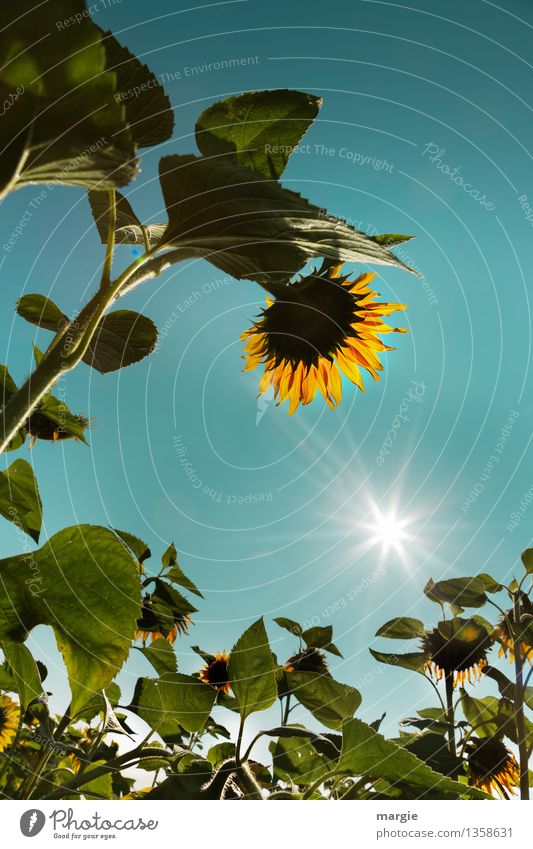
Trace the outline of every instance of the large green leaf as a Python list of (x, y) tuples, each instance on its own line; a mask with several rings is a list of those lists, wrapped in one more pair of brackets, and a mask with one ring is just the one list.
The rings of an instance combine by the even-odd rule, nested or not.
[(96, 526), (80, 525), (67, 528), (54, 535), (44, 546), (30, 555), (20, 555), (0, 560), (0, 640), (23, 641), (31, 630), (39, 624), (52, 625), (58, 646), (66, 664), (72, 696), (72, 713), (76, 712), (96, 692), (106, 687), (120, 669), (128, 655), (140, 607), (140, 587), (137, 564), (111, 530)]
[(106, 53), (106, 71), (115, 72), (117, 79), (117, 91), (115, 97), (125, 108), (129, 131), (136, 145), (141, 148), (160, 144), (171, 138), (174, 126), (174, 116), (169, 98), (151, 70), (140, 62), (128, 49), (120, 44), (110, 31), (101, 32)]
[(451, 779), (436, 772), (413, 754), (389, 740), (358, 719), (350, 719), (343, 724), (343, 744), (338, 770), (351, 775), (368, 776), (372, 779), (384, 778), (391, 782), (406, 783), (420, 789), (420, 799), (425, 795), (424, 791), (437, 789), (447, 796), (458, 798), (489, 798), (483, 793)]
[(228, 668), (228, 674), (232, 689), (238, 704), (240, 714), (243, 719), (252, 713), (266, 709), (274, 703), (277, 697), (277, 690), (274, 663), (263, 620), (261, 617), (245, 631), (231, 650)]
[(36, 479), (31, 465), (26, 460), (18, 459), (11, 464), (4, 472), (0, 472), (0, 514), (30, 535), (34, 541), (38, 542), (42, 521), (42, 504)]
[(302, 705), (313, 714), (315, 718), (328, 727), (334, 729), (341, 728), (343, 721), (352, 716), (361, 703), (361, 695), (358, 690), (353, 687), (337, 682), (331, 677), (310, 672), (294, 672), (286, 674), (291, 691)]
[(40, 674), (36, 663), (31, 653), (25, 645), (6, 641), (1, 646), (10, 672), (13, 678), (14, 687), (19, 696), (21, 708), (24, 712), (31, 701), (40, 697), (43, 691)]
[(282, 89), (247, 93), (216, 102), (203, 112), (196, 123), (196, 141), (201, 153), (207, 156), (223, 156), (238, 166), (251, 169), (271, 179), (278, 179), (284, 171), (290, 155), (317, 115), (322, 105), (322, 98), (297, 91)]
[[(136, 172), (135, 145), (128, 126), (125, 107), (115, 99), (117, 74), (106, 70), (106, 53), (100, 30), (92, 21), (82, 0), (57, 0), (53, 3), (36, 4), (31, 0), (21, 0), (15, 4), (4, 4), (2, 21), (4, 33), (0, 48), (0, 101), (22, 89), (22, 93), (3, 117), (0, 133), (0, 149), (4, 149), (0, 171), (0, 190), (42, 182), (105, 188), (127, 184)], [(73, 16), (78, 16), (75, 24), (65, 27), (60, 24)]]
[(216, 689), (200, 681), (196, 678), (178, 673), (166, 673), (158, 679), (142, 678), (138, 680), (132, 702), (132, 708), (156, 731), (164, 737), (179, 733), (180, 727), (190, 732), (201, 731), (208, 719), (217, 694)]
[(473, 577), (464, 577), (435, 582), (431, 578), (424, 588), (424, 592), (430, 600), (441, 603), (444, 602), (461, 607), (472, 607), (477, 608), (482, 606), (486, 603), (487, 599), (485, 592), (486, 587), (484, 577), (475, 576)]
[(352, 261), (404, 266), (388, 249), (375, 243), (343, 221), (326, 213), (300, 196), (248, 169), (237, 167), (226, 161), (185, 155), (163, 157), (160, 161), (160, 180), (170, 222), (161, 242), (162, 247), (179, 247), (184, 256), (201, 256), (237, 279), (248, 278), (263, 281), (285, 281), (302, 267), (309, 258), (321, 256), (338, 262)]
[(500, 699), (493, 696), (489, 696), (481, 698), (475, 698), (469, 695), (465, 690), (461, 690), (461, 705), (464, 713), (467, 720), (475, 730), (475, 734), (479, 737), (491, 737), (495, 735), (501, 727), (502, 723), (502, 708), (505, 703)]
[(151, 558), (151, 551), (147, 544), (142, 540), (134, 535), (124, 531), (113, 528), (114, 533), (117, 535), (135, 556), (141, 564), (147, 559)]
[(409, 639), (423, 636), (424, 632), (424, 625), (420, 620), (409, 617), (398, 617), (389, 621), (379, 628), (375, 635), (395, 639)]

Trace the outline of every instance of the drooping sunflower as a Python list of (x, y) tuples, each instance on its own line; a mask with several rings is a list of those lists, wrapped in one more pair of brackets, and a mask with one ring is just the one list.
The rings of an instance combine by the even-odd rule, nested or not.
[(429, 656), (427, 667), (430, 673), (438, 681), (448, 674), (453, 675), (454, 686), (464, 684), (465, 680), (471, 681), (473, 676), (478, 679), (487, 663), (487, 652), (493, 643), (493, 639), (484, 627), (473, 619), (466, 620), (456, 617), (456, 618), (439, 622), (436, 628), (430, 631), (426, 631), (422, 639), (422, 646)]
[(8, 696), (1, 694), (0, 697), (0, 753), (9, 747), (15, 737), (19, 721), (20, 713), (20, 709), (19, 705), (11, 700)]
[(287, 672), (312, 672), (320, 674), (325, 674), (329, 675), (329, 672), (325, 655), (317, 649), (313, 647), (308, 647), (307, 649), (298, 653), (287, 660), (284, 667)]
[(514, 756), (501, 740), (493, 737), (488, 737), (483, 739), (475, 738), (469, 742), (467, 760), (470, 777), (470, 783), (489, 794), (496, 791), (501, 798), (508, 798), (520, 784), (520, 773), (519, 766)]
[(230, 691), (230, 684), (228, 672), (229, 655), (224, 651), (222, 652), (217, 652), (213, 659), (205, 667), (200, 670), (199, 675), (200, 679), (205, 683), (214, 687), (219, 691), (226, 694)]
[(361, 368), (365, 369), (377, 381), (382, 367), (377, 353), (393, 349), (383, 343), (378, 336), (391, 332), (408, 332), (403, 328), (391, 328), (381, 318), (406, 307), (401, 304), (375, 301), (377, 294), (368, 285), (376, 275), (372, 273), (364, 273), (352, 281), (341, 275), (341, 265), (327, 266), (286, 286), (282, 296), (274, 300), (267, 298), (267, 306), (262, 315), (241, 337), (245, 344), (246, 372), (264, 362), (264, 373), (260, 380), (259, 395), (272, 386), (279, 405), (289, 398), (289, 414), (293, 415), (300, 402), (304, 406), (312, 402), (318, 389), (332, 409), (340, 402), (342, 394), (341, 372), (364, 392)]
[[(38, 409), (31, 414), (26, 423), (26, 431), (30, 435), (31, 439), (29, 448), (32, 448), (37, 440), (51, 441), (55, 442), (68, 439), (74, 439), (79, 442), (80, 437), (71, 431), (67, 425), (62, 425), (51, 419), (42, 413)], [(83, 432), (91, 427), (91, 420), (83, 414), (77, 414), (72, 417)]]
[[(533, 664), (533, 647), (528, 640), (523, 637), (519, 639), (513, 635), (513, 626), (519, 633), (521, 629), (515, 626), (515, 615), (514, 610), (508, 610), (505, 616), (501, 617), (495, 629), (494, 635), (496, 640), (500, 643), (500, 648), (498, 653), (498, 657), (505, 656), (509, 658), (510, 662), (514, 663), (516, 645), (519, 644), (522, 661), (528, 661)], [(520, 600), (521, 613), (529, 616), (533, 615), (533, 606), (527, 595), (523, 594)]]
[(192, 622), (191, 618), (188, 614), (175, 610), (172, 612), (172, 624), (169, 630), (166, 634), (161, 630), (162, 626), (161, 620), (155, 613), (152, 608), (149, 599), (144, 601), (141, 612), (141, 617), (137, 622), (137, 630), (135, 636), (135, 641), (141, 639), (144, 644), (149, 638), (153, 641), (159, 638), (163, 638), (173, 645), (178, 636), (187, 635)]

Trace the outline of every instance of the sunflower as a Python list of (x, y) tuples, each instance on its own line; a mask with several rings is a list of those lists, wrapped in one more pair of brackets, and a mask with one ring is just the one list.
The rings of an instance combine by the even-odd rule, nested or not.
[(157, 639), (162, 638), (172, 644), (174, 644), (178, 636), (187, 635), (192, 622), (189, 616), (185, 614), (174, 614), (174, 622), (168, 634), (164, 635), (161, 631), (152, 631), (137, 629), (135, 636), (135, 641), (141, 639), (144, 644), (149, 638), (153, 641)]
[(264, 373), (260, 380), (259, 395), (272, 386), (279, 404), (289, 399), (289, 415), (293, 414), (301, 401), (303, 406), (312, 402), (318, 389), (332, 409), (340, 402), (342, 394), (341, 372), (364, 392), (360, 367), (364, 368), (377, 381), (382, 367), (377, 353), (392, 349), (382, 342), (378, 335), (393, 331), (408, 332), (402, 328), (392, 328), (382, 321), (382, 317), (406, 308), (403, 304), (376, 302), (376, 293), (367, 286), (377, 275), (366, 272), (353, 281), (341, 275), (341, 264), (333, 267), (326, 265), (320, 273), (315, 272), (286, 286), (282, 297), (275, 300), (267, 298), (267, 306), (262, 315), (241, 337), (245, 344), (246, 371), (255, 369), (260, 363), (264, 363)]
[(432, 631), (426, 631), (422, 639), (422, 647), (429, 656), (427, 667), (430, 673), (438, 680), (449, 674), (454, 676), (454, 687), (458, 684), (463, 685), (466, 679), (470, 682), (473, 674), (475, 679), (480, 676), (483, 669), (487, 664), (487, 651), (491, 647), (493, 640), (484, 627), (474, 620), (466, 620), (458, 618), (452, 620), (442, 621)]
[[(30, 447), (31, 449), (38, 439), (55, 442), (57, 441), (74, 438), (76, 441), (80, 441), (80, 437), (70, 431), (67, 426), (63, 426), (54, 421), (37, 409), (28, 419), (26, 425), (26, 429), (31, 438)], [(88, 429), (91, 425), (91, 420), (82, 414), (72, 416), (77, 424), (84, 430)]]
[(491, 737), (480, 739), (476, 738), (470, 741), (467, 760), (470, 777), (470, 783), (476, 787), (490, 794), (494, 790), (503, 798), (509, 798), (508, 791), (513, 795), (514, 789), (520, 785), (520, 773), (519, 766), (514, 756), (507, 748), (501, 740)]
[(20, 713), (19, 705), (14, 702), (8, 697), (2, 694), (0, 697), (0, 753), (9, 747), (15, 737), (19, 723)]
[(167, 634), (164, 634), (161, 630), (161, 621), (154, 612), (149, 602), (142, 605), (141, 617), (137, 622), (137, 630), (134, 638), (135, 642), (141, 638), (144, 644), (150, 637), (151, 641), (161, 638), (166, 639), (169, 643), (174, 644), (178, 636), (187, 635), (192, 622), (191, 618), (186, 614), (176, 610), (172, 612), (172, 624)]
[(225, 651), (221, 652), (217, 652), (213, 659), (200, 671), (199, 676), (203, 682), (212, 686), (221, 692), (227, 694), (230, 689), (230, 683), (228, 673), (228, 669), (229, 655)]
[[(500, 643), (500, 648), (498, 654), (498, 658), (504, 655), (509, 657), (510, 662), (514, 664), (515, 650), (515, 646), (519, 644), (522, 661), (528, 661), (533, 664), (533, 647), (523, 636), (520, 640), (513, 635), (513, 627), (515, 620), (514, 610), (508, 610), (506, 615), (501, 617), (495, 629), (494, 634), (495, 639)], [(528, 597), (522, 594), (521, 603), (522, 612), (530, 616), (533, 614), (533, 607)]]
[(320, 674), (325, 674), (329, 675), (329, 672), (325, 655), (317, 649), (313, 647), (309, 647), (304, 651), (300, 652), (288, 659), (284, 667), (287, 672), (312, 672)]

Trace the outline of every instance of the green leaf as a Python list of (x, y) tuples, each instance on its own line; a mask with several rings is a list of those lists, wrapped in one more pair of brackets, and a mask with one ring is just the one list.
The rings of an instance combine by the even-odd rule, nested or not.
[(102, 33), (106, 54), (106, 71), (115, 72), (117, 79), (117, 91), (115, 98), (125, 109), (130, 132), (134, 142), (140, 148), (158, 145), (171, 138), (174, 126), (174, 115), (169, 98), (153, 72), (125, 47), (121, 45), (110, 31), (106, 31)]
[(212, 765), (214, 769), (217, 769), (227, 760), (235, 757), (235, 744), (228, 742), (223, 742), (216, 744), (210, 748), (207, 754), (207, 758)]
[[(148, 225), (144, 227), (136, 215), (129, 201), (118, 191), (115, 191), (115, 244), (144, 245), (144, 234), (152, 247), (160, 240), (167, 226), (165, 223)], [(109, 191), (91, 190), (88, 194), (90, 206), (102, 244), (107, 244), (109, 232), (110, 197)]]
[(36, 479), (31, 465), (26, 460), (18, 459), (11, 464), (4, 472), (0, 472), (0, 514), (30, 535), (34, 541), (38, 543), (42, 522), (42, 504)]
[(504, 586), (493, 578), (492, 576), (486, 573), (481, 573), (476, 576), (483, 584), (485, 591), (491, 593), (497, 593), (503, 590)]
[(328, 727), (334, 729), (339, 729), (346, 718), (352, 717), (361, 703), (361, 695), (358, 690), (350, 686), (337, 682), (331, 677), (310, 672), (293, 672), (287, 674), (287, 679), (295, 696), (302, 705), (313, 714), (316, 719)]
[(358, 719), (349, 719), (343, 725), (343, 744), (338, 770), (351, 775), (368, 776), (373, 779), (383, 778), (394, 783), (407, 783), (419, 789), (421, 799), (425, 795), (424, 791), (437, 788), (441, 793), (457, 798), (473, 798), (482, 799), (490, 797), (483, 793), (451, 779), (436, 772), (413, 754), (392, 741), (386, 739), (380, 734)]
[(514, 699), (515, 691), (515, 685), (502, 671), (489, 665), (483, 667), (483, 674), (496, 681), (500, 694), (507, 699)]
[(500, 699), (492, 696), (488, 696), (483, 698), (475, 698), (471, 696), (463, 689), (461, 689), (461, 705), (465, 716), (467, 720), (475, 730), (476, 735), (480, 737), (493, 737), (498, 731), (501, 724), (499, 719), (500, 709)]
[(413, 237), (409, 235), (385, 233), (386, 234), (378, 234), (368, 237), (373, 241), (382, 246), (389, 248), (403, 243), (412, 239)]
[(238, 704), (242, 720), (252, 713), (267, 709), (277, 700), (277, 689), (275, 675), (275, 668), (268, 639), (262, 617), (247, 629), (237, 641), (230, 653), (228, 668), (228, 674), (232, 689)]
[(287, 630), (291, 633), (297, 636), (301, 636), (303, 633), (302, 627), (296, 621), (283, 617), (279, 617), (272, 620), (281, 627)]
[(380, 662), (390, 665), (397, 666), (414, 671), (422, 672), (430, 657), (424, 652), (419, 652), (398, 654), (392, 653), (384, 653), (373, 649), (369, 649), (372, 656)]
[[(22, 91), (2, 120), (0, 131), (0, 149), (4, 150), (0, 172), (0, 191), (35, 183), (60, 184), (107, 188), (128, 183), (136, 173), (138, 166), (133, 138), (128, 126), (124, 106), (115, 99), (117, 76), (106, 69), (106, 53), (100, 30), (91, 19), (82, 0), (63, 0), (35, 5), (31, 0), (22, 0), (17, 4), (4, 6), (2, 24), (6, 34), (0, 46), (0, 97), (2, 101), (12, 92)], [(56, 23), (77, 14), (81, 18), (65, 32)]]
[(280, 737), (277, 741), (270, 744), (269, 749), (272, 755), (274, 777), (280, 781), (301, 784), (311, 784), (330, 771), (333, 762), (317, 752), (310, 741), (304, 739), (300, 736), (290, 736), (286, 737)]
[(464, 577), (435, 582), (430, 579), (424, 588), (424, 592), (430, 600), (441, 603), (445, 602), (463, 607), (473, 607), (477, 608), (482, 606), (486, 603), (487, 599), (485, 592), (485, 583), (482, 577)]
[(166, 571), (164, 577), (171, 582), (191, 591), (199, 597), (203, 598), (203, 596), (194, 583), (185, 575), (177, 562), (177, 554), (175, 546), (172, 544), (162, 556), (162, 563), (163, 567)]
[(198, 758), (187, 764), (186, 768), (178, 774), (171, 775), (153, 789), (144, 798), (150, 800), (194, 800), (215, 799), (219, 798), (219, 794), (216, 795), (211, 791), (215, 789), (208, 784), (213, 774), (213, 768), (209, 761)]
[[(106, 705), (102, 690), (92, 696), (83, 706), (81, 710), (76, 713), (76, 721), (84, 720), (89, 722), (95, 717), (101, 714), (105, 711)], [(105, 689), (105, 693), (112, 706), (116, 707), (120, 701), (121, 697), (121, 690), (115, 682), (111, 682)]]
[(147, 658), (152, 665), (157, 673), (161, 675), (168, 672), (172, 673), (177, 672), (177, 659), (173, 648), (169, 642), (161, 637), (151, 642), (150, 646), (137, 649)]
[(251, 169), (271, 179), (280, 178), (292, 152), (318, 114), (322, 104), (322, 98), (297, 91), (285, 90), (273, 90), (247, 93), (216, 102), (202, 113), (196, 124), (196, 142), (202, 154), (209, 157), (223, 156), (238, 166)]
[(208, 719), (217, 694), (216, 689), (200, 681), (196, 678), (178, 673), (166, 673), (158, 679), (140, 678), (137, 683), (131, 707), (149, 724), (152, 729), (164, 737), (179, 733), (180, 727), (189, 732), (196, 732), (201, 730)]
[(331, 642), (333, 631), (332, 626), (325, 627), (313, 627), (305, 631), (301, 634), (302, 638), (308, 647), (321, 648), (337, 656), (342, 657), (342, 655), (337, 647)]
[(15, 556), (0, 561), (0, 640), (23, 641), (31, 630), (40, 623), (53, 627), (58, 647), (66, 664), (72, 695), (72, 711), (73, 715), (96, 692), (105, 688), (119, 671), (128, 655), (140, 607), (140, 590), (137, 565), (111, 530), (96, 526), (80, 525), (67, 528), (54, 535), (44, 546), (31, 554)]
[(37, 665), (29, 649), (25, 645), (5, 641), (2, 645), (2, 649), (11, 674), (13, 678), (14, 688), (18, 694), (22, 713), (26, 710), (31, 701), (40, 697), (43, 692), (42, 684)]
[(337, 262), (351, 261), (404, 266), (388, 249), (378, 245), (343, 221), (324, 212), (294, 192), (282, 188), (278, 183), (269, 181), (250, 170), (237, 167), (226, 161), (185, 155), (163, 157), (160, 161), (160, 181), (169, 217), (169, 224), (160, 246), (180, 248), (183, 257), (203, 257), (237, 279), (249, 278), (259, 282), (272, 281), (285, 282), (311, 258), (321, 256)]
[(529, 574), (533, 573), (533, 548), (528, 548), (522, 552), (521, 556), (522, 562), (527, 573)]
[(407, 617), (398, 617), (389, 621), (379, 628), (375, 635), (395, 639), (410, 639), (416, 637), (422, 637), (424, 634), (424, 624), (418, 619)]
[(127, 532), (113, 528), (114, 533), (120, 538), (135, 556), (140, 563), (142, 563), (151, 557), (151, 552), (147, 544), (139, 538)]
[(128, 310), (117, 310), (105, 316), (99, 324), (94, 336), (86, 353), (83, 357), (83, 361), (103, 374), (123, 368), (141, 360), (153, 351), (157, 341), (157, 329), (151, 319), (139, 313)]
[(17, 313), (27, 321), (32, 324), (55, 332), (63, 321), (67, 321), (67, 318), (53, 301), (40, 294), (25, 295), (18, 299), (16, 309)]

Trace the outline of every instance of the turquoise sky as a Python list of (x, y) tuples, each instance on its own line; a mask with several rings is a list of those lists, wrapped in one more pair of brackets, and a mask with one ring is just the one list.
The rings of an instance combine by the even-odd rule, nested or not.
[[(531, 434), (532, 399), (529, 276), (533, 261), (533, 190), (531, 156), (531, 6), (526, 0), (387, 3), (370, 0), (317, 2), (241, 0), (181, 9), (186, 3), (106, 0), (93, 16), (163, 77), (177, 116), (174, 140), (144, 154), (141, 175), (125, 190), (140, 217), (149, 222), (164, 217), (156, 167), (160, 154), (196, 152), (193, 130), (197, 115), (214, 100), (247, 90), (288, 87), (323, 95), (323, 109), (288, 166), (282, 182), (367, 232), (407, 232), (417, 238), (400, 249), (401, 258), (420, 272), (419, 278), (395, 269), (375, 267), (383, 298), (409, 304), (399, 323), (409, 327), (410, 334), (395, 337), (380, 383), (367, 380), (364, 396), (347, 383), (342, 406), (331, 412), (319, 399), (290, 419), (286, 408), (256, 401), (259, 372), (243, 374), (239, 336), (265, 301), (257, 284), (233, 281), (204, 261), (182, 264), (129, 296), (123, 306), (144, 311), (165, 331), (157, 354), (129, 369), (103, 377), (83, 365), (64, 382), (69, 407), (95, 417), (89, 446), (40, 444), (18, 454), (34, 463), (44, 503), (44, 537), (77, 522), (115, 525), (145, 538), (157, 558), (171, 540), (179, 547), (181, 565), (206, 595), (190, 637), (209, 651), (226, 648), (262, 613), (280, 660), (291, 654), (292, 641), (270, 621), (276, 615), (331, 626), (345, 659), (331, 658), (337, 679), (361, 686), (364, 719), (387, 713), (386, 732), (394, 733), (399, 718), (433, 702), (414, 673), (378, 667), (368, 651), (378, 627), (392, 616), (407, 613), (431, 622), (438, 612), (421, 594), (426, 580), (490, 570), (496, 578), (508, 578), (532, 535), (533, 507), (526, 507), (533, 489)], [(82, 190), (56, 187), (33, 212), (13, 250), (0, 249), (2, 359), (19, 382), (29, 370), (35, 329), (14, 316), (15, 299), (23, 292), (51, 296), (65, 312), (78, 310), (98, 280), (103, 255)], [(48, 687), (63, 708), (67, 698), (62, 667), (46, 631), (33, 634), (32, 645), (51, 669)], [(1, 209), (3, 244), (42, 187), (29, 187), (8, 197)], [(371, 529), (377, 510), (404, 522), (403, 552), (385, 548)], [(0, 530), (3, 555), (21, 553), (21, 540), (15, 529), (2, 519)], [(128, 695), (138, 674), (150, 674), (147, 662), (135, 657), (120, 678)], [(198, 665), (185, 640), (177, 645), (182, 671), (193, 671)], [(118, 265), (132, 257), (128, 248), (119, 249)], [(38, 331), (38, 344), (45, 346), (47, 333)]]

